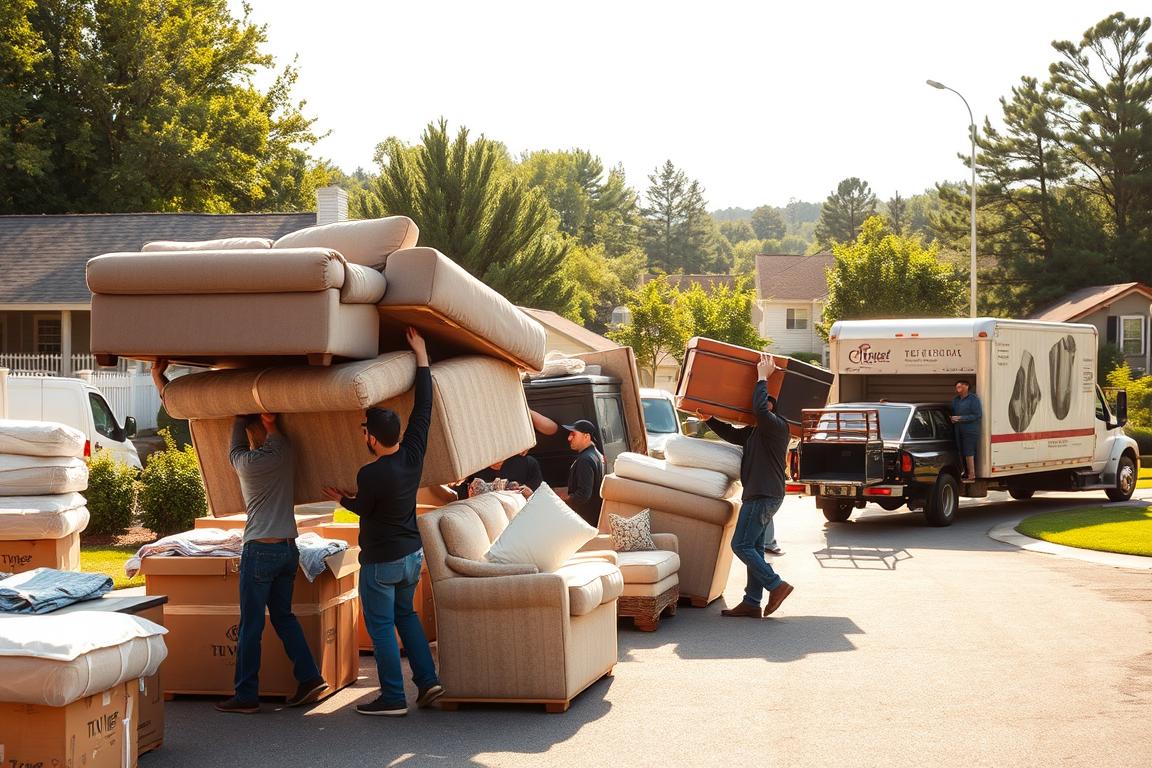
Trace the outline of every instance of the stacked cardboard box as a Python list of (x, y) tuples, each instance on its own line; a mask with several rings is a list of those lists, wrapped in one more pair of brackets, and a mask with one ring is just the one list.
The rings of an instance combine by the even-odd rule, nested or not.
[(82, 457), (86, 440), (81, 432), (61, 424), (0, 419), (0, 572), (18, 573), (41, 567), (79, 571), (79, 536), (90, 520), (85, 499), (79, 492), (87, 488), (88, 471)]

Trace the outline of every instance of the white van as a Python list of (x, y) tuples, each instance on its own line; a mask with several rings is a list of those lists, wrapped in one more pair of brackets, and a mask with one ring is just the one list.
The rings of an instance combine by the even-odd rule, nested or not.
[(85, 457), (98, 450), (107, 450), (119, 461), (137, 468), (142, 466), (137, 450), (130, 439), (136, 435), (136, 423), (134, 417), (127, 417), (122, 428), (99, 389), (80, 379), (48, 376), (11, 376), (7, 376), (7, 404), (8, 418), (25, 420), (58, 422), (78, 429), (86, 435)]
[(664, 459), (664, 446), (670, 437), (680, 433), (680, 425), (673, 395), (660, 389), (640, 388), (640, 395), (642, 404), (649, 455), (660, 459)]

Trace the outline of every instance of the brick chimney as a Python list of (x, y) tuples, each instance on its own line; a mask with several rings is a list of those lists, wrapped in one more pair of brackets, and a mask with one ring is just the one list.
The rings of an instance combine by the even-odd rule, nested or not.
[(323, 225), (348, 220), (348, 195), (346, 191), (338, 186), (333, 185), (319, 188), (316, 191), (317, 208), (316, 225)]

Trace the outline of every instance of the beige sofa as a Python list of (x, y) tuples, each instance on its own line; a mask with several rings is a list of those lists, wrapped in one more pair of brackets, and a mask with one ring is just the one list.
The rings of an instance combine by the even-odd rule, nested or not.
[(703, 607), (721, 595), (727, 583), (733, 556), (730, 546), (741, 504), (738, 496), (721, 499), (708, 498), (648, 483), (626, 479), (610, 474), (604, 478), (601, 494), (604, 501), (599, 522), (601, 532), (610, 533), (609, 513), (629, 517), (647, 508), (651, 510), (651, 528), (654, 533), (672, 533), (677, 537), (679, 560), (679, 593), (681, 598), (688, 598), (694, 607)]
[(489, 493), (452, 503), (417, 517), (432, 585), (438, 630), (439, 674), (446, 691), (440, 706), (450, 710), (465, 702), (520, 702), (544, 704), (548, 712), (564, 712), (574, 697), (603, 676), (610, 674), (617, 660), (617, 601), (623, 590), (623, 579), (615, 563), (615, 553), (581, 551), (554, 573), (538, 573), (534, 565), (505, 565), (488, 563), (483, 556), (525, 501), (518, 493)]

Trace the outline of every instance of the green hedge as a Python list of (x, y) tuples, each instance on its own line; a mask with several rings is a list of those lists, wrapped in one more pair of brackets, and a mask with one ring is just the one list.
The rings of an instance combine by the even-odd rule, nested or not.
[(165, 449), (152, 454), (141, 476), (144, 486), (139, 499), (141, 522), (156, 534), (163, 535), (191, 529), (196, 518), (207, 514), (206, 494), (195, 450), (190, 446), (178, 447), (169, 429), (164, 428), (159, 432), (166, 444)]
[(119, 535), (125, 533), (134, 520), (137, 496), (139, 491), (138, 469), (116, 460), (109, 451), (98, 451), (87, 460), (89, 472), (88, 486), (84, 494), (90, 517), (85, 533), (95, 535)]
[(1134, 439), (1137, 443), (1141, 457), (1149, 456), (1152, 452), (1152, 427), (1142, 426), (1137, 426), (1129, 424), (1124, 427), (1124, 432)]

